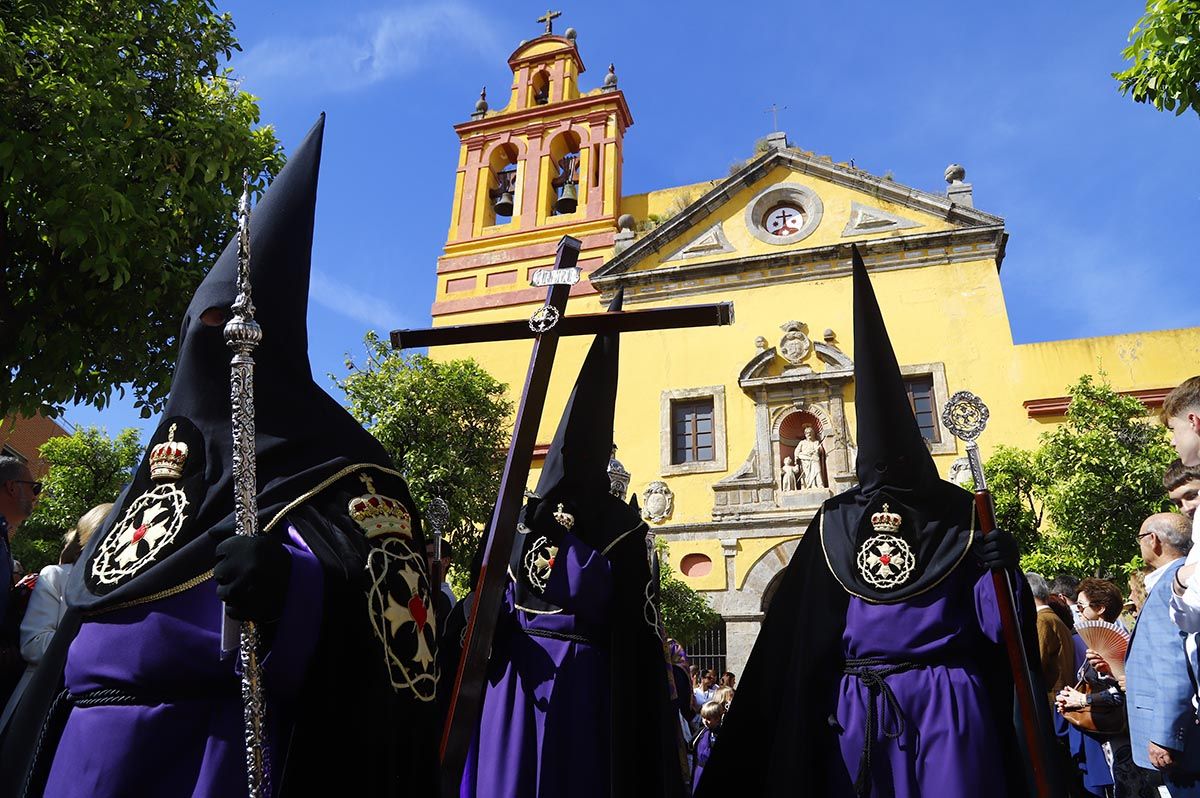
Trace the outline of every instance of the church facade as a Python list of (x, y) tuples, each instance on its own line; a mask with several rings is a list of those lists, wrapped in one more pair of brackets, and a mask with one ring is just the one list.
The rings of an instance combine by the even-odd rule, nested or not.
[[(621, 192), (623, 136), (634, 120), (612, 65), (594, 90), (580, 87), (584, 66), (573, 30), (523, 42), (508, 60), (514, 77), (503, 108), (493, 110), (483, 95), (470, 119), (456, 126), (460, 147), (449, 233), (438, 264), (433, 316), (435, 326), (527, 318), (544, 302), (545, 290), (532, 284), (534, 272), (550, 267), (561, 236), (580, 238), (582, 280), (572, 288), (567, 313), (596, 312), (622, 287), (627, 310), (732, 301), (735, 323), (723, 327), (624, 334), (615, 437), (618, 455), (654, 533), (669, 543), (671, 564), (687, 583), (706, 595), (725, 623), (711, 661), (740, 673), (781, 573), (804, 530), (825, 498), (853, 484), (855, 449), (850, 247), (857, 244), (872, 276), (919, 424), (944, 476), (963, 479), (965, 449), (941, 422), (941, 412), (953, 392), (968, 388), (989, 403), (992, 418), (980, 442), (985, 457), (996, 443), (1034, 447), (1040, 434), (1064, 418), (1067, 386), (1084, 374), (1105, 371), (1116, 389), (1134, 394), (1151, 409), (1200, 362), (1200, 328), (1014, 345), (999, 277), (1008, 235), (1003, 218), (977, 209), (962, 166), (947, 168), (945, 191), (923, 191), (795, 147), (780, 133), (766, 137), (753, 157), (722, 179), (625, 197)], [(529, 342), (500, 342), (435, 349), (437, 358), (473, 357), (518, 393), (529, 362)], [(535, 455), (549, 442), (589, 341), (566, 339), (561, 343)]]

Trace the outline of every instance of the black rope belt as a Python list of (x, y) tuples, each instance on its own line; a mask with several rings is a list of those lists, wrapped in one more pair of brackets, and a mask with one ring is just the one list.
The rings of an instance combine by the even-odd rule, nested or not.
[(587, 644), (593, 646), (597, 645), (596, 641), (586, 636), (582, 635), (559, 632), (548, 630), (522, 627), (521, 631), (530, 636), (547, 638)]
[(904, 734), (905, 724), (898, 700), (886, 681), (886, 677), (923, 667), (919, 662), (891, 662), (874, 658), (845, 660), (844, 674), (854, 676), (868, 688), (864, 743), (854, 787), (857, 797), (864, 798), (869, 794), (871, 786), (871, 771), (873, 747), (878, 721), (876, 717), (875, 698), (881, 695), (895, 717), (895, 727), (892, 731), (883, 730), (884, 738), (895, 739)]

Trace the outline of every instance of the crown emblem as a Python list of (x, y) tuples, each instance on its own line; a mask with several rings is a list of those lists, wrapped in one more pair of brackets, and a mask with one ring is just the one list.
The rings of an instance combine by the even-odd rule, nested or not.
[(399, 535), (405, 538), (412, 538), (412, 523), (410, 513), (399, 500), (376, 494), (372, 477), (364, 472), (358, 475), (366, 487), (366, 493), (351, 500), (348, 505), (349, 514), (365, 533), (368, 539), (383, 536)]
[(902, 517), (896, 513), (889, 512), (889, 506), (886, 502), (882, 507), (882, 511), (872, 514), (871, 519), (871, 523), (874, 530), (882, 532), (894, 532), (899, 529), (902, 522)]
[(176, 480), (182, 477), (189, 450), (188, 445), (182, 441), (176, 442), (174, 437), (178, 424), (172, 423), (169, 429), (168, 440), (153, 447), (149, 458), (151, 479), (156, 481), (165, 480)]
[(573, 528), (575, 521), (575, 517), (564, 509), (564, 505), (560, 502), (552, 515), (554, 519), (562, 526), (568, 530)]

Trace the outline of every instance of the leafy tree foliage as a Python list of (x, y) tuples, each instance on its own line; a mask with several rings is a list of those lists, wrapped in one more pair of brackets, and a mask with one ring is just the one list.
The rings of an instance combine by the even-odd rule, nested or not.
[(1132, 63), (1126, 70), (1112, 74), (1120, 82), (1122, 94), (1130, 95), (1137, 102), (1151, 104), (1160, 111), (1172, 111), (1178, 116), (1190, 109), (1200, 115), (1200, 0), (1148, 0), (1145, 13), (1132, 30), (1129, 37), (1130, 43), (1122, 55)]
[(74, 525), (82, 515), (96, 505), (114, 501), (141, 460), (143, 450), (137, 429), (128, 428), (112, 439), (96, 427), (78, 428), (72, 435), (52, 438), (40, 447), (41, 456), (51, 466), (43, 481), (44, 488), (33, 513), (21, 526), (13, 539), (13, 554), (30, 573), (57, 560), (62, 546), (61, 536)]
[(9, 380), (0, 380), (0, 416), (75, 402), (105, 406), (114, 387), (130, 385), (145, 418), (161, 405), (168, 391), (175, 335), (189, 297), (231, 234), (244, 169), (255, 175), (256, 191), (281, 167), (282, 157), (272, 128), (256, 128), (260, 115), (255, 99), (238, 88), (224, 64), (238, 46), (231, 16), (215, 12), (210, 0), (7, 0), (0, 16), (0, 362), (8, 364)]
[(673, 638), (685, 647), (694, 642), (697, 636), (717, 623), (721, 617), (710, 606), (707, 599), (677, 577), (668, 560), (668, 550), (665, 541), (656, 540), (655, 544), (660, 556), (660, 611), (667, 636)]
[(350, 411), (383, 445), (405, 476), (417, 506), (425, 508), (434, 497), (441, 497), (449, 505), (450, 519), (446, 533), (455, 548), (454, 583), (460, 588), (465, 585), (465, 573), (480, 544), (482, 527), (488, 522), (499, 488), (500, 477), (511, 434), (510, 419), (514, 406), (506, 397), (507, 386), (490, 375), (474, 360), (435, 361), (422, 354), (400, 355), (372, 331), (365, 338), (367, 361), (361, 369), (350, 359), (346, 360), (351, 373), (338, 384), (348, 398)]
[(1071, 401), (1064, 424), (1043, 436), (1039, 448), (1034, 453), (1000, 446), (986, 465), (996, 503), (999, 523), (1016, 534), (1024, 547), (1023, 567), (1046, 574), (1064, 571), (1080, 575), (1118, 576), (1139, 564), (1135, 533), (1149, 514), (1170, 509), (1161, 477), (1174, 456), (1162, 427), (1147, 419), (1145, 409), (1137, 399), (1119, 394), (1104, 380), (1085, 375), (1070, 389)]

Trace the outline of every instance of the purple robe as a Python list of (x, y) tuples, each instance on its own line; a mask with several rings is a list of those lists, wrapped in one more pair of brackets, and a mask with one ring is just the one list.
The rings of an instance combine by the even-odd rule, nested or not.
[(700, 782), (704, 767), (707, 763), (716, 739), (715, 733), (707, 727), (701, 731), (696, 740), (694, 755), (694, 769), (692, 781), (692, 787), (693, 793)]
[(610, 791), (610, 661), (603, 645), (607, 638), (614, 579), (608, 559), (569, 533), (560, 543), (542, 598), (564, 610), (552, 614), (528, 612), (516, 606), (514, 584), (510, 581), (493, 645), (478, 734), (468, 756), (460, 792), (461, 798), (607, 798)]
[(872, 604), (851, 596), (842, 638), (846, 659), (879, 658), (891, 663), (918, 662), (929, 664), (885, 677), (898, 705), (893, 708), (881, 692), (872, 698), (868, 687), (855, 675), (842, 676), (836, 717), (843, 730), (839, 739), (840, 752), (851, 779), (858, 770), (864, 746), (868, 701), (874, 702), (876, 723), (872, 755), (872, 796), (906, 798), (925, 796), (971, 796), (975, 798), (1000, 798), (1008, 794), (1001, 752), (995, 733), (997, 727), (979, 666), (974, 660), (985, 641), (1001, 642), (1001, 629), (991, 573), (959, 567), (929, 591), (897, 604)]
[[(103, 613), (83, 623), (69, 650), (65, 672), (66, 687), (75, 695), (113, 687), (138, 696), (142, 703), (72, 708), (57, 748), (44, 795), (48, 798), (179, 798), (246, 794), (246, 768), (243, 741), (243, 713), (236, 655), (220, 659), (220, 633), (224, 611), (211, 578), (185, 591), (156, 601)], [(320, 566), (294, 528), (289, 526), (291, 569), (284, 614), (274, 628), (269, 652), (263, 661), (271, 762), (282, 762), (289, 719), (285, 711), (298, 692), (318, 638), (323, 588)]]

